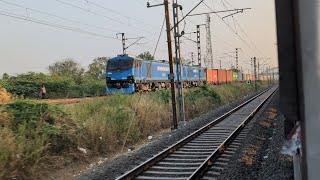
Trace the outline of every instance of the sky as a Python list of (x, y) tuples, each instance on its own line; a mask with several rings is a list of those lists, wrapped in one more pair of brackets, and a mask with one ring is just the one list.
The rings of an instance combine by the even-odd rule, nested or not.
[[(147, 0), (0, 0), (0, 74), (7, 73), (14, 75), (31, 71), (40, 72), (47, 72), (49, 64), (71, 57), (85, 68), (91, 63), (93, 58), (105, 56), (112, 57), (122, 53), (122, 45), (116, 34), (125, 32), (128, 39), (128, 45), (136, 40), (129, 38), (145, 37), (128, 49), (127, 54), (134, 56), (146, 51), (155, 52), (156, 59), (167, 59), (166, 33), (162, 32), (157, 50), (155, 49), (164, 18), (164, 7), (145, 8)], [(228, 17), (223, 20), (221, 18), (231, 13), (211, 14), (211, 31), (214, 62), (214, 67), (218, 69), (220, 59), (224, 68), (229, 68), (235, 64), (235, 48), (239, 48), (239, 66), (246, 72), (250, 72), (250, 57), (258, 57), (261, 69), (268, 66), (277, 67), (277, 47), (274, 0), (205, 0), (193, 13), (199, 13), (238, 8), (252, 8), (241, 13)], [(187, 32), (195, 32), (197, 24), (204, 24), (206, 20), (206, 15), (187, 17), (180, 25), (180, 30)], [(181, 56), (185, 59), (191, 59), (192, 51), (196, 60), (196, 44), (191, 41), (181, 38)], [(179, 15), (186, 15), (189, 10), (201, 0), (178, 0), (183, 8)], [(201, 26), (201, 40), (202, 58), (206, 56), (206, 29)], [(185, 34), (187, 38), (196, 40), (196, 34)], [(150, 0), (151, 5), (163, 2), (160, 0)]]

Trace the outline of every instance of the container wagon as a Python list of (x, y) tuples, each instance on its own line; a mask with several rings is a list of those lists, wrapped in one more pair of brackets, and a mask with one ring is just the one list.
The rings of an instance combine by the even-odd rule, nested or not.
[(219, 69), (218, 72), (218, 84), (223, 84), (227, 83), (227, 71), (225, 70)]
[(218, 70), (216, 69), (207, 69), (207, 83), (210, 84), (217, 85), (218, 83)]
[(235, 71), (231, 72), (233, 73), (233, 77), (232, 81), (238, 81), (238, 72)]
[(244, 81), (243, 74), (243, 73), (239, 71), (238, 74), (237, 81), (242, 82)]
[(225, 77), (227, 77), (226, 82), (227, 83), (231, 83), (233, 80), (233, 71), (231, 70), (226, 70), (226, 72), (227, 76)]

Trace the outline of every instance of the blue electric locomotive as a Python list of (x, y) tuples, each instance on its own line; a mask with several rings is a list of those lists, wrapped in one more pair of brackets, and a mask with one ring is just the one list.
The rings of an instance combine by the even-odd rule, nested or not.
[[(153, 61), (143, 60), (131, 57), (127, 55), (120, 55), (113, 58), (108, 61), (106, 69), (106, 76), (107, 86), (106, 91), (108, 94), (121, 93), (129, 94), (138, 91), (149, 91), (159, 89), (168, 88), (170, 87), (169, 76), (169, 64), (164, 61)], [(204, 68), (188, 66), (182, 66), (182, 78), (184, 82), (184, 86), (188, 87), (202, 85), (206, 80), (205, 70)]]

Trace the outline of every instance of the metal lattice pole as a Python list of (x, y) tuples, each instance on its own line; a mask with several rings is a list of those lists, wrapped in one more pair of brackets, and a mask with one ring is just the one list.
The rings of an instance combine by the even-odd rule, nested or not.
[(207, 14), (206, 19), (206, 48), (207, 58), (206, 56), (207, 62), (207, 67), (213, 68), (213, 54), (212, 47), (211, 30), (211, 19), (209, 14)]
[(180, 49), (180, 39), (181, 35), (180, 34), (178, 22), (179, 22), (178, 12), (181, 7), (178, 3), (177, 0), (174, 0), (173, 3), (173, 17), (174, 29), (175, 49), (175, 54), (177, 77), (177, 81), (178, 95), (177, 95), (179, 107), (179, 120), (185, 122), (185, 114), (184, 97), (183, 88), (182, 69)]

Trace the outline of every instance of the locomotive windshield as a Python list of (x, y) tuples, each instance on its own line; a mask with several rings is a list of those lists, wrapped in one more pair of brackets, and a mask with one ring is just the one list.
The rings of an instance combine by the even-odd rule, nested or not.
[(107, 71), (109, 72), (116, 71), (120, 71), (127, 70), (133, 67), (133, 60), (112, 60), (108, 61), (107, 67)]

